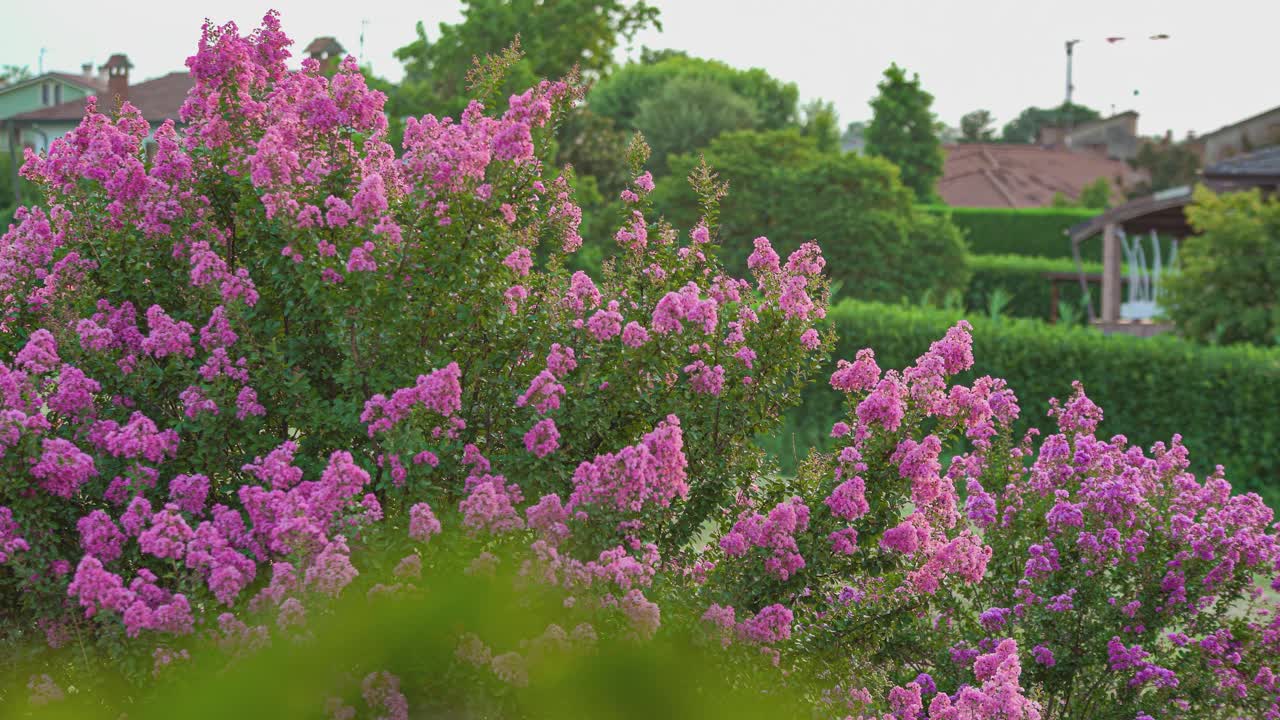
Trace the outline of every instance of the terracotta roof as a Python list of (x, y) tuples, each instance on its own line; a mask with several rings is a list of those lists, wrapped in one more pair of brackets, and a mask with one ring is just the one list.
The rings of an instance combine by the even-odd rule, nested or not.
[[(167, 119), (178, 120), (178, 115), (189, 91), (194, 85), (188, 72), (176, 71), (162, 77), (129, 86), (129, 101), (141, 111), (145, 119), (151, 122), (161, 122)], [(84, 115), (84, 100), (75, 100), (13, 116), (10, 120), (23, 121), (79, 121)]]
[(945, 146), (944, 172), (936, 188), (948, 205), (974, 207), (1039, 207), (1051, 205), (1056, 192), (1071, 198), (1078, 197), (1084, 186), (1103, 176), (1119, 188), (1125, 188), (1144, 178), (1146, 174), (1133, 170), (1127, 163), (1094, 153), (1022, 144), (975, 143)]
[(47, 73), (69, 83), (96, 90), (104, 90), (106, 87), (106, 82), (97, 75), (88, 77), (71, 73), (53, 72)]

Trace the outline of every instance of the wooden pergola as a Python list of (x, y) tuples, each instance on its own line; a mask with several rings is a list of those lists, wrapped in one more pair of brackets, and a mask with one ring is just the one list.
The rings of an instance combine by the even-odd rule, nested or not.
[[(1123, 275), (1123, 252), (1120, 240), (1121, 231), (1127, 235), (1154, 233), (1172, 238), (1175, 244), (1193, 233), (1184, 213), (1185, 207), (1192, 201), (1192, 188), (1184, 185), (1131, 201), (1069, 228), (1066, 232), (1070, 239), (1081, 288), (1084, 292), (1090, 321), (1104, 331), (1143, 335), (1157, 334), (1167, 328), (1156, 323), (1124, 320), (1119, 316), (1125, 279)], [(1199, 182), (1218, 193), (1259, 189), (1265, 194), (1280, 193), (1280, 144), (1221, 161), (1204, 169)], [(1096, 314), (1087, 285), (1099, 279), (1084, 272), (1080, 249), (1082, 242), (1100, 234), (1102, 238), (1103, 273), (1100, 279), (1102, 290), (1101, 316)]]
[[(1099, 326), (1106, 332), (1123, 332), (1142, 335), (1155, 334), (1166, 329), (1149, 322), (1123, 321), (1120, 316), (1123, 283), (1123, 258), (1120, 237), (1121, 231), (1128, 235), (1146, 234), (1153, 231), (1162, 236), (1172, 237), (1176, 244), (1192, 233), (1183, 209), (1191, 202), (1192, 190), (1188, 185), (1164, 191), (1120, 205), (1066, 230), (1072, 244), (1072, 254), (1077, 266), (1079, 281), (1085, 297), (1090, 322)], [(1100, 234), (1102, 238), (1103, 272), (1101, 278), (1101, 316), (1096, 313), (1088, 287), (1090, 279), (1084, 271), (1080, 248), (1083, 242)]]

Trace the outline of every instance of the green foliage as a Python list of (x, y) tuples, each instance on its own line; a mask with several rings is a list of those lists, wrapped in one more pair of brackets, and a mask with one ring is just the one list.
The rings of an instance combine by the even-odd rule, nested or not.
[[(461, 542), (443, 546), (437, 537), (424, 564), (432, 579), (430, 592), (404, 591), (404, 581), (390, 573), (398, 557), (380, 557), (361, 573), (361, 588), (383, 587), (382, 593), (351, 592), (325, 612), (309, 614), (305, 640), (271, 642), (230, 662), (216, 647), (216, 631), (189, 640), (181, 646), (191, 657), (159, 669), (144, 689), (107, 683), (92, 692), (69, 690), (61, 701), (43, 705), (28, 702), (27, 675), (13, 673), (0, 678), (0, 703), (6, 717), (78, 720), (118, 720), (122, 705), (135, 720), (334, 717), (325, 711), (328, 698), (340, 699), (339, 706), (363, 707), (361, 677), (393, 667), (413, 718), (607, 718), (641, 720), (664, 717), (739, 720), (787, 717), (803, 701), (802, 692), (821, 686), (802, 669), (782, 688), (752, 650), (729, 652), (708, 641), (697, 617), (702, 611), (674, 592), (663, 603), (663, 633), (647, 642), (618, 637), (602, 624), (599, 633), (573, 635), (556, 598), (515, 575), (522, 557), (510, 547)], [(482, 672), (458, 661), (459, 628), (475, 629), (500, 647), (533, 648), (527, 683), (504, 683), (485, 666)], [(464, 575), (465, 562), (486, 548), (508, 573)], [(81, 648), (74, 644), (61, 650), (58, 660), (74, 658)], [(113, 667), (101, 666), (104, 675), (114, 676)], [(564, 632), (558, 636), (547, 632), (548, 626)]]
[(24, 80), (30, 79), (33, 75), (30, 70), (29, 66), (10, 64), (0, 65), (0, 86), (8, 84), (20, 82)]
[(793, 83), (785, 83), (769, 75), (765, 70), (757, 68), (741, 70), (718, 61), (691, 57), (681, 54), (655, 55), (656, 62), (629, 63), (599, 82), (588, 95), (588, 102), (596, 112), (615, 119), (620, 126), (630, 129), (641, 129), (635, 122), (642, 103), (678, 77), (697, 77), (706, 78), (727, 86), (736, 93), (752, 101), (758, 109), (760, 126), (764, 129), (779, 129), (795, 123), (797, 115), (798, 89)]
[(640, 102), (634, 123), (643, 133), (652, 150), (651, 163), (654, 168), (663, 168), (670, 154), (704, 147), (714, 138), (729, 131), (754, 129), (759, 123), (759, 115), (755, 104), (723, 83), (709, 77), (692, 75), (676, 77), (661, 87), (656, 94)]
[(825, 152), (834, 152), (839, 150), (841, 139), (837, 114), (833, 103), (820, 100), (815, 100), (806, 104), (803, 109), (804, 120), (801, 126), (802, 135), (815, 138), (818, 150)]
[[(1051, 305), (1051, 284), (1044, 276), (1048, 272), (1077, 273), (1077, 268), (1073, 260), (1015, 255), (971, 255), (969, 261), (972, 277), (965, 298), (965, 305), (972, 310), (990, 309), (994, 295), (1003, 294), (1006, 300), (1002, 307), (1002, 316), (1049, 320)], [(1060, 296), (1060, 312), (1063, 304), (1078, 305), (1082, 299), (1079, 284), (1075, 282), (1060, 282), (1059, 286)], [(1102, 273), (1101, 263), (1085, 263), (1086, 273)], [(1095, 309), (1100, 306), (1100, 289), (1096, 286), (1091, 286)]]
[(1174, 143), (1169, 136), (1157, 142), (1144, 142), (1139, 149), (1137, 155), (1130, 163), (1133, 168), (1147, 171), (1151, 180), (1141, 182), (1134, 186), (1129, 193), (1131, 198), (1141, 197), (1152, 193), (1171, 188), (1190, 185), (1195, 182), (1200, 166), (1199, 156), (1185, 143)]
[[(833, 282), (840, 283), (843, 295), (888, 300), (917, 300), (929, 292), (937, 299), (966, 286), (965, 250), (960, 232), (949, 220), (914, 210), (910, 191), (899, 182), (897, 169), (884, 159), (822, 152), (814, 138), (794, 130), (726, 133), (710, 143), (704, 154), (706, 162), (732, 189), (723, 204), (724, 224), (718, 229), (723, 258), (731, 271), (743, 271), (755, 237), (766, 234), (783, 255), (815, 238), (824, 249)], [(672, 223), (696, 222), (702, 211), (693, 192), (677, 178), (690, 176), (700, 161), (691, 155), (679, 155), (670, 160), (671, 177), (661, 182), (654, 194), (655, 205)]]
[(603, 197), (616, 198), (618, 194), (632, 179), (624, 159), (631, 134), (617, 127), (613, 120), (592, 111), (589, 107), (579, 106), (568, 112), (558, 131), (557, 138), (557, 151), (555, 164), (560, 167), (571, 165), (579, 176), (587, 175), (595, 178)]
[(1099, 177), (1094, 181), (1085, 185), (1082, 189), (1079, 201), (1081, 207), (1092, 209), (1106, 209), (1111, 206), (1112, 190), (1110, 183), (1106, 177)]
[(405, 64), (405, 78), (398, 91), (391, 96), (389, 111), (394, 116), (418, 115), (430, 112), (438, 116), (459, 114), (469, 101), (468, 75), (473, 58), (501, 52), (518, 34), (524, 54), (506, 74), (501, 97), (525, 89), (540, 79), (565, 77), (576, 67), (586, 76), (603, 74), (614, 64), (613, 53), (623, 39), (628, 39), (649, 26), (660, 26), (658, 9), (643, 2), (630, 3), (619, 0), (466, 0), (463, 4), (463, 21), (457, 25), (440, 24), (436, 39), (430, 39), (422, 23), (417, 24), (417, 38), (394, 53)]
[(1179, 253), (1180, 271), (1168, 279), (1162, 305), (1185, 335), (1203, 341), (1217, 343), (1249, 342), (1270, 345), (1280, 343), (1280, 200), (1262, 197), (1257, 190), (1218, 195), (1200, 186), (1195, 192), (1193, 204), (1186, 209), (1187, 218), (1197, 234), (1186, 239)]
[(1017, 254), (1053, 258), (1071, 258), (1071, 244), (1065, 233), (1067, 228), (1095, 216), (1097, 212), (1093, 210), (1062, 208), (978, 208), (935, 206), (922, 207), (926, 212), (950, 214), (953, 222), (965, 232), (970, 251), (977, 254)]
[[(17, 192), (20, 196), (15, 199), (14, 182), (15, 171), (9, 152), (0, 152), (0, 209), (27, 204), (34, 201), (38, 196), (36, 187), (29, 181), (24, 178), (19, 178)], [(20, 168), (22, 161), (22, 153), (18, 152), (18, 164)], [(0, 215), (0, 218), (11, 217), (12, 212), (8, 215)]]
[(1078, 199), (1071, 199), (1061, 192), (1055, 192), (1051, 207), (1056, 208), (1079, 208), (1104, 210), (1110, 207), (1112, 194), (1112, 189), (1108, 180), (1104, 177), (1099, 177), (1094, 181), (1087, 184), (1083, 187)]
[(871, 102), (874, 116), (865, 133), (867, 154), (886, 158), (901, 169), (902, 183), (913, 191), (918, 202), (930, 202), (936, 198), (936, 183), (942, 174), (944, 157), (935, 128), (936, 117), (931, 110), (933, 96), (922, 89), (918, 75), (913, 74), (909, 81), (905, 70), (893, 63), (884, 73), (884, 79), (878, 84), (879, 94)]
[(979, 109), (966, 114), (961, 119), (960, 123), (961, 137), (960, 141), (965, 143), (982, 142), (993, 142), (995, 131), (993, 127), (994, 119), (990, 111), (983, 109)]
[(1040, 128), (1046, 126), (1054, 126), (1077, 125), (1102, 118), (1098, 111), (1081, 105), (1065, 103), (1055, 108), (1028, 107), (1016, 118), (1005, 125), (1002, 130), (1001, 141), (1008, 143), (1036, 143)]
[[(1006, 319), (996, 322), (972, 315), (975, 369), (959, 377), (962, 382), (984, 375), (1005, 378), (1017, 394), (1021, 407), (1018, 430), (1043, 425), (1049, 398), (1070, 396), (1072, 378), (1080, 379), (1091, 399), (1106, 410), (1100, 437), (1123, 431), (1133, 443), (1148, 445), (1180, 433), (1190, 451), (1193, 471), (1205, 474), (1220, 462), (1237, 490), (1256, 490), (1274, 506), (1280, 501), (1280, 416), (1274, 410), (1280, 403), (1280, 352), (1247, 346), (1214, 349), (1170, 336), (1147, 338), (1101, 334), (1089, 329), (1058, 326), (1028, 320)], [(844, 301), (829, 313), (839, 338), (832, 360), (852, 357), (863, 347), (872, 347), (882, 368), (908, 365), (961, 316), (959, 312)], [(820, 384), (806, 391), (803, 405), (788, 416), (786, 431), (765, 443), (784, 461), (784, 469), (803, 457), (791, 448), (827, 445), (831, 424), (846, 412)]]

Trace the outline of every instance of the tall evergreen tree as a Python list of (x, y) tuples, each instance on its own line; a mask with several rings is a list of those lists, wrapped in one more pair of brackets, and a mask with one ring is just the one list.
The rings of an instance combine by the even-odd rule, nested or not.
[(885, 158), (899, 167), (903, 184), (912, 189), (918, 201), (927, 202), (936, 200), (936, 184), (942, 173), (944, 157), (935, 128), (936, 117), (930, 109), (934, 96), (922, 89), (918, 75), (913, 73), (908, 80), (907, 71), (894, 63), (885, 71), (884, 78), (878, 85), (879, 93), (872, 102), (873, 118), (865, 133), (867, 154)]

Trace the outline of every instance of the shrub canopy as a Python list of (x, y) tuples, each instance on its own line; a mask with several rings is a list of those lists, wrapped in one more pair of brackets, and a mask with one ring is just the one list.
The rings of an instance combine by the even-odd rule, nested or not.
[(900, 182), (897, 168), (884, 159), (818, 151), (815, 140), (794, 130), (728, 133), (713, 140), (700, 157), (685, 154), (671, 159), (671, 177), (660, 183), (654, 201), (657, 209), (678, 226), (695, 222), (701, 209), (695, 191), (680, 179), (694, 171), (703, 158), (730, 190), (723, 204), (722, 241), (726, 266), (742, 272), (754, 238), (763, 232), (785, 252), (813, 239), (821, 242), (831, 262), (830, 275), (843, 296), (891, 301), (920, 299), (927, 295), (937, 300), (966, 287), (968, 278), (963, 241), (956, 227), (946, 218), (933, 219), (913, 210), (911, 192)]
[(1272, 346), (1280, 342), (1280, 199), (1262, 197), (1258, 190), (1218, 195), (1200, 186), (1195, 192), (1193, 204), (1186, 208), (1187, 218), (1196, 233), (1185, 240), (1180, 250), (1178, 272), (1166, 279), (1167, 292), (1160, 304), (1182, 333), (1203, 342), (1227, 344), (1245, 342)]

